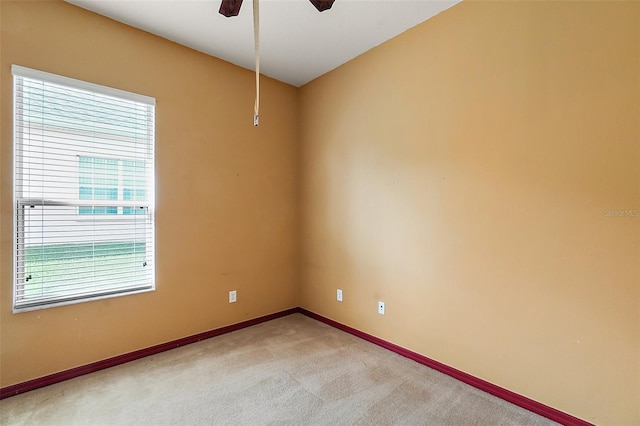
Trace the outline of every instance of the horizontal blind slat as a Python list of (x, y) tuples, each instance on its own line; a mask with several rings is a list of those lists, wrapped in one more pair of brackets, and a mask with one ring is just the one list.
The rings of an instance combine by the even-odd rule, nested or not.
[(62, 86), (77, 87), (86, 90), (116, 97), (125, 100), (130, 100), (136, 102), (145, 103), (151, 105), (155, 105), (155, 100), (154, 98), (138, 94), (79, 80), (74, 79), (24, 67), (13, 64), (12, 69), (13, 75), (27, 79), (38, 81), (46, 81), (58, 84)]

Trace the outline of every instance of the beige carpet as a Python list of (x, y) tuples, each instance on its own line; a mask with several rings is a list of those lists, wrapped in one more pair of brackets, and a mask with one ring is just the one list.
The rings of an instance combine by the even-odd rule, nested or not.
[(91, 374), (0, 401), (0, 422), (4, 425), (257, 425), (265, 424), (322, 425), (358, 424), (373, 425), (397, 424), (412, 425), (548, 425), (552, 422), (377, 346), (299, 314), (289, 316)]

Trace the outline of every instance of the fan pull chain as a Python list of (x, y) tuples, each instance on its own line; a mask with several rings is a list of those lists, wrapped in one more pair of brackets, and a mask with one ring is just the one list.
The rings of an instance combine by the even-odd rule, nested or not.
[(253, 12), (254, 34), (255, 57), (256, 77), (256, 94), (254, 110), (254, 126), (258, 127), (259, 123), (259, 113), (260, 91), (260, 84), (259, 53), (259, 4), (258, 0), (253, 0)]

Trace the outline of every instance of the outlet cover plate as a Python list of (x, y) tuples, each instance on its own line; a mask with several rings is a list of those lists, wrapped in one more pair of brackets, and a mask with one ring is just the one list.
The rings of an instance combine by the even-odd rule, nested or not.
[(343, 300), (343, 296), (342, 291), (341, 289), (337, 289), (337, 301), (342, 302)]
[(378, 313), (382, 315), (386, 314), (385, 313), (385, 303), (381, 301), (379, 301), (378, 304)]
[(237, 300), (237, 293), (234, 289), (233, 291), (229, 291), (229, 303), (235, 303)]

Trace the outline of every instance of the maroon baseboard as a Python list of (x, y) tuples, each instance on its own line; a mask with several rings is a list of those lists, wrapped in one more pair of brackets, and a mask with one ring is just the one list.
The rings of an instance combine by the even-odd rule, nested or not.
[(294, 308), (275, 313), (212, 330), (135, 351), (92, 363), (24, 382), (2, 388), (0, 388), (0, 400), (5, 398), (87, 374), (135, 360), (148, 356), (217, 336), (285, 316), (295, 313), (300, 312), (300, 308)]
[(567, 426), (593, 426), (592, 424), (563, 412), (501, 387), (414, 352), (386, 341), (307, 310), (299, 307), (299, 312), (309, 317), (346, 332), (382, 347), (438, 371), (448, 375), (460, 381), (535, 413)]
[(26, 392), (131, 361), (210, 338), (292, 314), (299, 313), (351, 334), (436, 370), (502, 399), (567, 426), (593, 426), (592, 424), (563, 412), (471, 375), (379, 338), (363, 332), (302, 308), (290, 309), (179, 339), (117, 356), (24, 382), (9, 386), (0, 389), (0, 399)]

